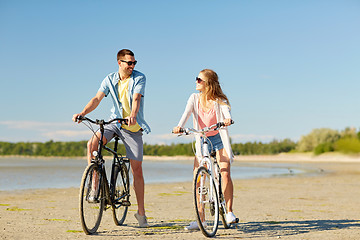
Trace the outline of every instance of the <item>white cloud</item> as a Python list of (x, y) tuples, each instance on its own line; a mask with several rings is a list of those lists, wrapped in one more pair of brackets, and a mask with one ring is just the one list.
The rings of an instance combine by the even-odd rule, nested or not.
[(183, 136), (179, 137), (176, 135), (171, 133), (163, 134), (156, 134), (150, 133), (149, 135), (145, 134), (144, 135), (144, 142), (148, 144), (156, 144), (163, 145), (175, 143), (188, 143), (193, 141), (193, 136)]
[[(0, 121), (0, 126), (3, 126), (1, 130), (1, 140), (6, 141), (47, 141), (51, 140), (58, 141), (73, 141), (86, 140), (90, 138), (92, 134), (90, 130), (83, 125), (79, 125), (72, 122), (48, 122), (26, 121)], [(95, 130), (97, 129), (95, 126)]]
[(55, 131), (47, 131), (42, 133), (42, 136), (47, 137), (45, 138), (51, 139), (57, 141), (64, 141), (75, 140), (73, 141), (82, 140), (86, 140), (90, 138), (91, 136), (91, 132), (88, 130), (75, 131), (69, 130), (57, 130)]
[(32, 130), (39, 129), (57, 128), (62, 127), (70, 127), (75, 124), (74, 123), (68, 122), (45, 122), (27, 121), (0, 121), (0, 125), (3, 125), (9, 127), (7, 128), (16, 129), (27, 129)]
[(236, 134), (230, 136), (232, 140), (233, 143), (242, 142), (251, 142), (258, 141), (265, 142), (269, 142), (275, 139), (276, 139), (276, 137), (271, 135), (265, 135), (247, 134)]

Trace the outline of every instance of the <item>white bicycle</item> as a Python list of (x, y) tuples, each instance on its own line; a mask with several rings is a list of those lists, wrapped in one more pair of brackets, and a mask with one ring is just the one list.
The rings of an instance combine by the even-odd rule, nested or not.
[[(206, 136), (207, 132), (218, 130), (220, 128), (226, 126), (222, 121), (209, 127), (205, 127), (204, 129), (198, 130), (191, 128), (181, 128), (180, 133), (187, 135), (194, 133), (198, 133), (203, 137), (202, 148), (202, 157), (199, 161), (199, 166), (194, 177), (193, 188), (194, 202), (198, 225), (203, 234), (207, 237), (214, 237), (217, 231), (219, 223), (219, 212), (225, 229), (231, 227), (226, 221), (226, 214), (227, 212), (225, 199), (222, 191), (220, 167), (216, 159), (216, 152), (209, 153), (208, 146), (211, 143)], [(239, 220), (237, 217), (236, 224)]]

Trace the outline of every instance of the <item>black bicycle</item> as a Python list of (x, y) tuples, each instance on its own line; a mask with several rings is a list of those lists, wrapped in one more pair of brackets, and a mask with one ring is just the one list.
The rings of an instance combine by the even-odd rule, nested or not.
[[(129, 176), (130, 164), (129, 159), (117, 153), (119, 137), (115, 137), (115, 141), (113, 149), (103, 144), (104, 126), (116, 122), (122, 124), (127, 122), (127, 119), (116, 118), (107, 122), (103, 120), (92, 120), (86, 117), (79, 116), (77, 120), (89, 122), (87, 126), (94, 132), (94, 139), (96, 139), (95, 132), (92, 128), (90, 123), (98, 125), (100, 128), (101, 138), (97, 139), (98, 143), (98, 150), (93, 152), (94, 159), (86, 168), (82, 177), (79, 196), (79, 204), (80, 218), (83, 230), (87, 234), (92, 234), (96, 233), (102, 219), (103, 211), (112, 208), (113, 218), (116, 225), (122, 225), (124, 222), (127, 214), (128, 208), (131, 204), (129, 200), (130, 196), (129, 181)], [(110, 181), (108, 181), (106, 174), (104, 161), (102, 151), (105, 150), (113, 155)]]

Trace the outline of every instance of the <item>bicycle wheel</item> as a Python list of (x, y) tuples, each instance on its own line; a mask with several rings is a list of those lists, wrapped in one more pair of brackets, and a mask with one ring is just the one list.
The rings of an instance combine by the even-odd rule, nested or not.
[[(100, 184), (100, 169), (96, 164), (92, 163), (86, 168), (82, 177), (79, 198), (79, 203), (80, 217), (81, 223), (83, 230), (86, 234), (92, 234), (96, 232), (100, 224), (104, 208), (105, 201), (104, 196), (103, 188)], [(98, 188), (97, 192), (94, 188)]]
[(219, 203), (214, 181), (206, 168), (202, 166), (197, 171), (194, 181), (194, 202), (198, 225), (203, 234), (208, 237), (213, 237), (216, 233), (218, 227), (219, 219)]
[(116, 225), (121, 225), (124, 223), (130, 203), (129, 198), (130, 198), (129, 189), (129, 175), (128, 170), (125, 164), (121, 164), (120, 166), (116, 166), (115, 169), (115, 174), (113, 202), (112, 208), (113, 212), (113, 219)]

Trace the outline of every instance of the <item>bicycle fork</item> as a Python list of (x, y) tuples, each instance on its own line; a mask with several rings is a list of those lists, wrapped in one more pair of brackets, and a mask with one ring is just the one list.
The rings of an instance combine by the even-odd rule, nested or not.
[[(203, 150), (203, 158), (201, 161), (200, 166), (205, 166), (206, 164), (210, 177), (209, 181), (210, 185), (208, 190), (205, 186), (203, 186), (206, 176), (201, 176), (200, 187), (198, 191), (200, 196), (199, 198), (202, 203), (206, 203), (207, 201), (203, 201), (203, 195), (209, 195), (208, 197), (208, 203), (212, 205), (215, 200), (213, 199), (213, 195), (212, 193), (217, 189), (214, 189), (213, 183), (214, 181), (212, 165), (208, 148), (208, 144), (209, 144), (207, 139), (204, 139), (202, 152)], [(214, 211), (212, 209), (212, 215)]]
[[(97, 193), (96, 195), (98, 200), (100, 201), (104, 199), (105, 201), (105, 206), (111, 203), (109, 191), (109, 187), (107, 183), (108, 182), (107, 179), (106, 173), (103, 165), (102, 164), (98, 166), (100, 171), (96, 173), (98, 176), (98, 182)], [(101, 191), (100, 187), (101, 188), (103, 193), (102, 196), (99, 196)], [(98, 198), (101, 197), (101, 199)], [(106, 211), (106, 208), (105, 209)]]

